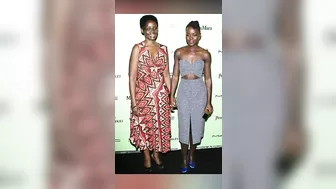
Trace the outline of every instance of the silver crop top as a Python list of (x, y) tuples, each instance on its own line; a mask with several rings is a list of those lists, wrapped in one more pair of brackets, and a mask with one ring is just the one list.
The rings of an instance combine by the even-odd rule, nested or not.
[(190, 63), (190, 62), (184, 59), (183, 59), (178, 63), (180, 63), (179, 68), (180, 66), (180, 71), (181, 77), (182, 77), (188, 74), (194, 74), (199, 77), (202, 77), (204, 66), (204, 61), (200, 59), (194, 62), (195, 63)]

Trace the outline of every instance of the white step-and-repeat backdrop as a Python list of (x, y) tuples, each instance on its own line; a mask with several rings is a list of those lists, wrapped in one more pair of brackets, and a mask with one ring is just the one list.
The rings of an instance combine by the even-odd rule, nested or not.
[(15, 0), (10, 1), (0, 1), (0, 189), (41, 189), (47, 187), (47, 178), (48, 158), (47, 153), (49, 149), (48, 132), (49, 130), (47, 113), (43, 106), (45, 105), (44, 78), (42, 59), (42, 33), (41, 29), (42, 7), (42, 0), (33, 0), (28, 2), (23, 6), (21, 1)]
[(302, 163), (293, 174), (289, 176), (287, 181), (284, 186), (285, 189), (332, 189), (336, 188), (336, 14), (335, 10), (336, 4), (336, 0), (308, 0), (303, 2), (303, 33), (306, 59), (307, 75), (307, 89), (305, 92), (305, 120), (309, 143), (309, 149)]
[[(162, 44), (168, 47), (170, 63), (170, 71), (172, 74), (174, 62), (174, 51), (178, 48), (186, 45), (185, 34), (185, 27), (191, 21), (198, 20), (201, 26), (202, 38), (199, 45), (204, 48), (209, 50), (212, 56), (212, 68), (213, 94), (212, 101), (214, 109), (214, 114), (206, 123), (205, 134), (200, 148), (222, 147), (222, 109), (221, 105), (222, 93), (222, 80), (221, 76), (222, 66), (222, 56), (221, 52), (222, 46), (222, 14), (155, 14), (159, 23), (159, 35), (157, 41)], [(143, 15), (139, 14), (116, 14), (115, 19), (115, 90), (115, 152), (130, 152), (136, 149), (129, 143), (130, 127), (129, 117), (130, 115), (130, 103), (128, 81), (128, 76), (129, 60), (132, 47), (145, 39), (141, 34), (139, 25), (140, 19)], [(171, 145), (173, 150), (179, 149), (177, 111), (171, 115), (172, 119), (171, 125), (172, 131)]]
[[(46, 183), (48, 137), (47, 132), (48, 119), (45, 112), (40, 110), (39, 105), (44, 97), (41, 58), (41, 34), (38, 29), (40, 25), (39, 20), (40, 16), (41, 1), (33, 1), (27, 6), (16, 6), (20, 2), (12, 1), (1, 2), (0, 11), (0, 122), (0, 189), (41, 189), (46, 188)], [(304, 37), (306, 49), (308, 75), (307, 73), (308, 87), (306, 94), (306, 123), (310, 141), (308, 154), (303, 162), (284, 184), (285, 189), (331, 189), (336, 188), (336, 107), (335, 103), (336, 89), (336, 24), (335, 0), (307, 0), (304, 9)], [(203, 37), (200, 45), (210, 50), (213, 58), (212, 70), (214, 87), (213, 102), (215, 113), (206, 125), (205, 136), (202, 143), (202, 147), (221, 146), (221, 85), (221, 15), (155, 15), (159, 20), (160, 27), (159, 42), (168, 46), (171, 60), (173, 51), (179, 47), (185, 45), (184, 30), (189, 21), (198, 19), (203, 28), (202, 33)], [(142, 15), (116, 15), (116, 118), (116, 151), (135, 151), (128, 141), (129, 133), (129, 100), (127, 71), (128, 67), (128, 61), (133, 44), (143, 40), (139, 27), (139, 20)], [(176, 114), (173, 114), (172, 130), (173, 134), (172, 143), (173, 148), (179, 148), (177, 136), (177, 125)]]

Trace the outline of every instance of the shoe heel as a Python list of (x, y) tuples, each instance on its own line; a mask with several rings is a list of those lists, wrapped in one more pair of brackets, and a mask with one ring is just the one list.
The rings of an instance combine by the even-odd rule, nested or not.
[(188, 166), (192, 169), (196, 168), (195, 167), (195, 164), (193, 163), (189, 163)]
[(159, 170), (161, 170), (165, 169), (165, 168), (164, 164), (159, 164), (161, 165), (157, 165)]
[(152, 167), (145, 167), (145, 172), (149, 174), (152, 173)]
[(153, 153), (152, 155), (151, 153), (151, 158), (153, 159), (157, 166), (159, 170), (163, 170), (165, 167), (163, 163), (159, 164), (157, 164), (155, 160), (156, 160)]
[(187, 173), (188, 169), (187, 167), (183, 167), (185, 168), (181, 168), (181, 173), (184, 173), (182, 174)]

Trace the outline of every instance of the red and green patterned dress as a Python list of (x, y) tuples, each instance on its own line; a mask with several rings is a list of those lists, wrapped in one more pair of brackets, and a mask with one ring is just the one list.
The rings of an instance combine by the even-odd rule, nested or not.
[(135, 95), (136, 95), (136, 104), (139, 110), (139, 114), (138, 116), (131, 113), (130, 122), (130, 142), (138, 149), (143, 150), (148, 149), (152, 151), (165, 153), (170, 151), (170, 139), (171, 135), (170, 114), (170, 100), (169, 91), (165, 81), (164, 72), (168, 63), (168, 58), (167, 47), (161, 44), (158, 52), (157, 57), (152, 57), (142, 41), (138, 45), (140, 49), (138, 64)]

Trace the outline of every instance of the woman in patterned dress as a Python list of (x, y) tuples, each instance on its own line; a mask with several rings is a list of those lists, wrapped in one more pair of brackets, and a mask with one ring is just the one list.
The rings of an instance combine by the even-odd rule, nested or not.
[(162, 161), (160, 159), (159, 153), (165, 153), (170, 151), (170, 134), (171, 130), (170, 121), (170, 81), (168, 55), (166, 46), (156, 42), (158, 35), (158, 22), (156, 17), (151, 15), (145, 15), (140, 20), (140, 26), (142, 35), (146, 38), (143, 42), (134, 45), (131, 54), (129, 64), (129, 87), (131, 99), (130, 136), (130, 141), (135, 147), (143, 152), (144, 156), (144, 166), (147, 173), (152, 172), (151, 159), (152, 157), (160, 169), (164, 168)]

